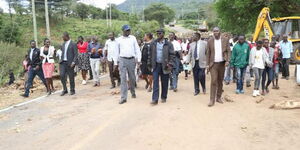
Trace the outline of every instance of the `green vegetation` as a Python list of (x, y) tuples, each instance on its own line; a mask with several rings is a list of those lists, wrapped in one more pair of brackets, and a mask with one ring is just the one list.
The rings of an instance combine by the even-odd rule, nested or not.
[(295, 15), (300, 15), (300, 4), (299, 0), (281, 0), (265, 1), (259, 0), (254, 3), (253, 0), (219, 0), (215, 3), (215, 7), (220, 21), (219, 24), (221, 28), (229, 32), (236, 33), (246, 33), (253, 32), (255, 28), (257, 18), (260, 12), (263, 7), (270, 7), (270, 13), (271, 17), (283, 17)]
[(169, 7), (162, 3), (153, 3), (144, 10), (144, 14), (148, 14), (145, 17), (146, 20), (156, 20), (160, 25), (162, 28), (164, 25), (164, 23), (168, 23), (172, 21), (175, 17), (175, 12)]

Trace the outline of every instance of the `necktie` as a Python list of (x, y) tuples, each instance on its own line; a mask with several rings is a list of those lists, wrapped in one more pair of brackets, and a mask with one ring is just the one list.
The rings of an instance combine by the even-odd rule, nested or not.
[(196, 42), (196, 45), (194, 51), (194, 59), (196, 60), (198, 57), (198, 52), (197, 54), (198, 50), (197, 52), (197, 46), (198, 42)]

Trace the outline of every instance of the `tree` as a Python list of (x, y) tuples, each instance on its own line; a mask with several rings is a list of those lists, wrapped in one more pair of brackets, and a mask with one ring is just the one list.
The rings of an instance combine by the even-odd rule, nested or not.
[(89, 13), (92, 19), (101, 19), (102, 17), (103, 10), (94, 6), (91, 6), (90, 4), (89, 9)]
[(85, 4), (81, 3), (78, 3), (76, 6), (75, 13), (76, 11), (76, 13), (81, 19), (83, 22), (83, 19), (87, 18), (89, 14), (89, 6)]
[(145, 16), (145, 20), (156, 20), (160, 25), (160, 27), (163, 27), (165, 22), (170, 22), (175, 18), (175, 14), (174, 10), (173, 10), (169, 7), (162, 3), (154, 3), (147, 7), (144, 11)]
[(300, 15), (300, 5), (299, 0), (271, 0), (266, 1), (260, 0), (256, 0), (254, 3), (253, 0), (218, 0), (215, 4), (216, 11), (218, 16), (220, 20), (219, 25), (224, 29), (231, 32), (236, 33), (244, 33), (253, 32), (256, 22), (258, 15), (263, 7), (269, 7), (271, 12), (270, 13), (271, 17), (282, 17), (296, 15)]

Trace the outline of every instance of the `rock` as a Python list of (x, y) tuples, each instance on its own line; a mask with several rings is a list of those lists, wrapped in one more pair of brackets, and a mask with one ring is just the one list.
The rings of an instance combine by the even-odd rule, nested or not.
[(300, 109), (300, 101), (290, 100), (284, 100), (286, 101), (282, 101), (278, 103), (274, 104), (269, 107), (271, 109)]
[(264, 97), (259, 97), (258, 101), (257, 99), (256, 102), (257, 103), (259, 103), (263, 101), (264, 99)]
[(227, 103), (228, 102), (234, 102), (234, 101), (230, 96), (226, 95), (225, 94), (224, 99)]

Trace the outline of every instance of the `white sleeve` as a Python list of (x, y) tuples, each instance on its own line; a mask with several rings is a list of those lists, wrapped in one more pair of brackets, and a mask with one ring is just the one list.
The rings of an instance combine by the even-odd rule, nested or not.
[(135, 56), (138, 62), (141, 62), (141, 51), (136, 38), (134, 36), (133, 40), (134, 38), (134, 46), (135, 52)]

